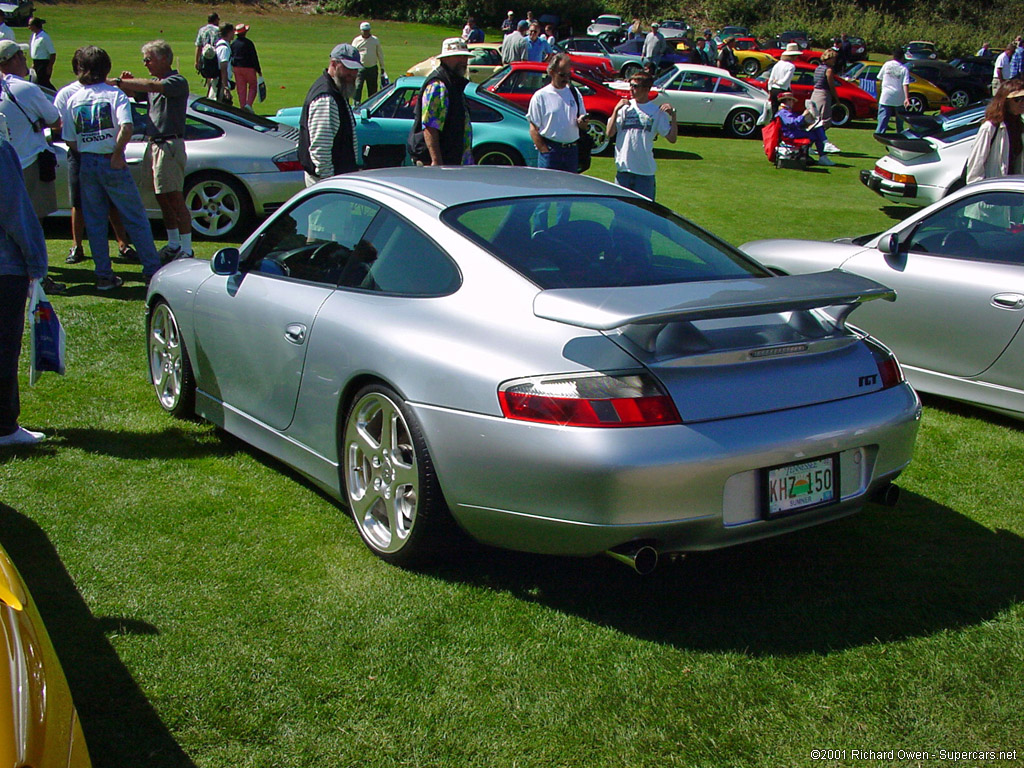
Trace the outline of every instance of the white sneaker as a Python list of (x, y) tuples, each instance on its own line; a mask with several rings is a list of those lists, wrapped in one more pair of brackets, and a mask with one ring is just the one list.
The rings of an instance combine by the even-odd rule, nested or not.
[(843, 151), (832, 143), (827, 141), (824, 145), (824, 151), (827, 153), (839, 153)]
[(821, 154), (817, 161), (818, 165), (825, 166), (834, 166), (836, 165), (826, 154)]
[(45, 434), (27, 430), (22, 427), (20, 427), (13, 433), (6, 436), (0, 437), (0, 446), (33, 445), (45, 439)]

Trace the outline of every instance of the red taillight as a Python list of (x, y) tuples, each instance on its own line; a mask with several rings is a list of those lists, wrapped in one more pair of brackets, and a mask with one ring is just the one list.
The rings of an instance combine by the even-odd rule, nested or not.
[(876, 362), (882, 389), (887, 389), (901, 384), (905, 379), (903, 372), (895, 356), (887, 349), (872, 339), (865, 339)]
[(274, 160), (275, 166), (281, 171), (299, 171), (303, 170), (301, 163), (297, 160)]
[(641, 374), (605, 375), (604, 374), (540, 378), (512, 381), (501, 386), (498, 394), (504, 416), (511, 419), (568, 426), (591, 427), (631, 427), (676, 424), (682, 422), (671, 399), (649, 375)]

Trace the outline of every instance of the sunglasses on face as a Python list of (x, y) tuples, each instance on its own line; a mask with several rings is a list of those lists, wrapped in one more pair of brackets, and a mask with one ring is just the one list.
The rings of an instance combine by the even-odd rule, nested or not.
[(153, 60), (152, 59), (151, 57), (145, 57), (141, 60), (144, 65), (149, 63)]
[(1018, 97), (1013, 97), (1009, 99), (1008, 100), (1016, 104), (1020, 104), (1024, 103), (1024, 96), (1016, 96)]

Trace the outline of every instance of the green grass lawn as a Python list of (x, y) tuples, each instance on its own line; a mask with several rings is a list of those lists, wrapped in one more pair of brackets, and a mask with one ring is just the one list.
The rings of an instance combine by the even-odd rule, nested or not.
[[(346, 511), (279, 463), (205, 424), (173, 421), (160, 410), (146, 378), (141, 284), (137, 265), (116, 265), (129, 280), (122, 291), (98, 295), (86, 265), (66, 266), (67, 224), (47, 224), (53, 274), (72, 288), (54, 301), (68, 334), (68, 374), (44, 376), (34, 388), (23, 387), (23, 424), (51, 435), (42, 447), (0, 453), (0, 540), (30, 583), (67, 673), (96, 766), (478, 766), (485, 768), (584, 766), (1021, 765), (1024, 760), (1020, 707), (1024, 669), (1024, 433), (1019, 424), (945, 401), (928, 398), (915, 460), (901, 479), (904, 500), (896, 510), (872, 506), (853, 518), (779, 539), (686, 558), (641, 579), (611, 560), (550, 558), (471, 547), (443, 568), (417, 573), (386, 566), (364, 548)], [(677, 145), (659, 148), (659, 200), (734, 243), (773, 235), (828, 238), (884, 229), (911, 209), (889, 206), (860, 185), (856, 175), (880, 154), (866, 123), (830, 135), (846, 151), (830, 171), (777, 171), (767, 163), (757, 142), (728, 140), (715, 130), (685, 130)], [(137, 67), (139, 44), (162, 34), (191, 60), (193, 38), (207, 7), (151, 3), (116, 6), (79, 3), (44, 8), (64, 69), (75, 46), (93, 41), (110, 49), (117, 68)], [(299, 103), (334, 43), (354, 37), (358, 21), (220, 5), (222, 18), (249, 22), (272, 88), (264, 112)], [(392, 76), (435, 50), (446, 29), (378, 23)], [(1018, 750), (1014, 759), (942, 761), (939, 750)], [(853, 752), (900, 750), (932, 752), (930, 759), (866, 758)], [(611, 179), (611, 159), (599, 157), (590, 173)], [(812, 761), (814, 749), (846, 751), (834, 760)], [(211, 255), (215, 244), (200, 242), (199, 255)]]

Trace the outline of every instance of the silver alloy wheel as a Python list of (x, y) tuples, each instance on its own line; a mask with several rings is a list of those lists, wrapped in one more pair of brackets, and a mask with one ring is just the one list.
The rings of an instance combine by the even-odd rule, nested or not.
[(918, 114), (923, 113), (925, 110), (927, 105), (923, 97), (917, 94), (910, 94), (907, 106), (906, 111), (911, 113)]
[(605, 121), (599, 117), (596, 116), (589, 121), (587, 130), (593, 140), (594, 145), (591, 151), (591, 155), (598, 155), (605, 151), (609, 144), (606, 125)]
[(758, 117), (757, 113), (744, 108), (735, 111), (729, 116), (726, 126), (729, 133), (736, 137), (745, 138), (752, 136), (756, 130)]
[(160, 404), (164, 409), (176, 415), (182, 415), (191, 408), (191, 399), (193, 391), (192, 371), (173, 312), (166, 303), (161, 302), (156, 305), (149, 320), (148, 344), (150, 377)]
[(835, 127), (842, 127), (848, 124), (852, 118), (852, 110), (849, 104), (844, 101), (840, 101), (832, 106), (832, 125)]
[(371, 391), (356, 401), (349, 414), (344, 432), (346, 489), (348, 500), (356, 523), (365, 541), (375, 552), (387, 554), (398, 552), (405, 546), (416, 524), (420, 489), (418, 463), (411, 433), (399, 406), (382, 392)]
[(753, 57), (749, 57), (744, 62), (742, 66), (742, 71), (749, 76), (757, 76), (761, 71), (760, 61)]
[(246, 219), (248, 201), (244, 191), (239, 189), (238, 185), (223, 177), (204, 175), (188, 184), (185, 193), (185, 202), (191, 216), (193, 229), (200, 235), (210, 238), (226, 237), (232, 234)]
[(970, 102), (970, 95), (964, 89), (958, 89), (950, 93), (949, 97), (951, 106), (958, 109), (967, 106)]

